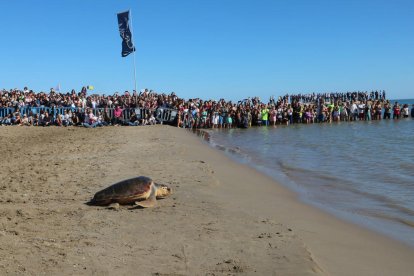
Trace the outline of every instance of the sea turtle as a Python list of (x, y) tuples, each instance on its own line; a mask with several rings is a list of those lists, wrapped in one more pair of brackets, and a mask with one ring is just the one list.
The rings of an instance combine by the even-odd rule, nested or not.
[(155, 199), (164, 198), (172, 193), (172, 189), (168, 185), (155, 183), (151, 178), (143, 176), (137, 177), (121, 181), (106, 188), (96, 193), (92, 199), (86, 204), (93, 205), (97, 205), (102, 206), (114, 203), (125, 204), (131, 204), (135, 203), (137, 205), (145, 208), (154, 206), (157, 200)]

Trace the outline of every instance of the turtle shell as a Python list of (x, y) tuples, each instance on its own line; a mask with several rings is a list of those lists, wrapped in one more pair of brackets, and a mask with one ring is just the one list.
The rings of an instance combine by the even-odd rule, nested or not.
[(144, 200), (150, 196), (151, 192), (151, 185), (154, 185), (152, 179), (144, 176), (140, 176), (122, 181), (112, 185), (96, 193), (93, 198), (88, 204), (91, 205), (108, 205), (112, 203), (127, 204), (131, 204), (137, 201)]

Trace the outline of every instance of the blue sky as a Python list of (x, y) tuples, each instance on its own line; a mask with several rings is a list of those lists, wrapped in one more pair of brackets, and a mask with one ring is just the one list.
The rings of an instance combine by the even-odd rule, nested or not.
[(46, 91), (60, 83), (63, 91), (78, 90), (84, 85), (94, 85), (95, 92), (108, 94), (134, 89), (133, 64), (133, 55), (121, 58), (121, 39), (118, 32), (116, 13), (132, 9), (134, 38), (136, 49), (137, 87), (168, 93), (172, 91), (185, 98), (222, 98), (236, 100), (252, 96), (259, 96), (265, 99), (272, 95), (282, 95), (286, 93), (297, 93), (386, 89), (389, 98), (414, 98), (414, 0), (313, 1), (279, 0), (146, 0), (122, 1), (75, 0), (43, 1), (17, 0), (13, 1), (0, 0), (1, 19), (0, 30), (0, 88), (28, 87), (37, 91)]

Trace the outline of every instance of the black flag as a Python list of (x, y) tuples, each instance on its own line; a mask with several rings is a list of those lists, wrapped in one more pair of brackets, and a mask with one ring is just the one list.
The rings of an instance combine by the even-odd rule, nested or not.
[(126, 57), (127, 56), (134, 51), (135, 51), (135, 48), (132, 41), (132, 36), (129, 25), (129, 11), (124, 12), (120, 13), (117, 14), (119, 30), (120, 31), (120, 35), (122, 39), (122, 57)]

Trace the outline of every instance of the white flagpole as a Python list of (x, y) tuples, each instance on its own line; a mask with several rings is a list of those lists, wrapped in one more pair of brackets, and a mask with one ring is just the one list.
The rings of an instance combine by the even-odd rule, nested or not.
[[(135, 92), (135, 96), (136, 102), (137, 100), (137, 89), (136, 72), (136, 63), (135, 46), (134, 37), (133, 28), (132, 13), (130, 9), (129, 11), (131, 22), (131, 30), (132, 42), (134, 46), (133, 56), (134, 62), (134, 82)], [(135, 103), (138, 104), (137, 102)]]

